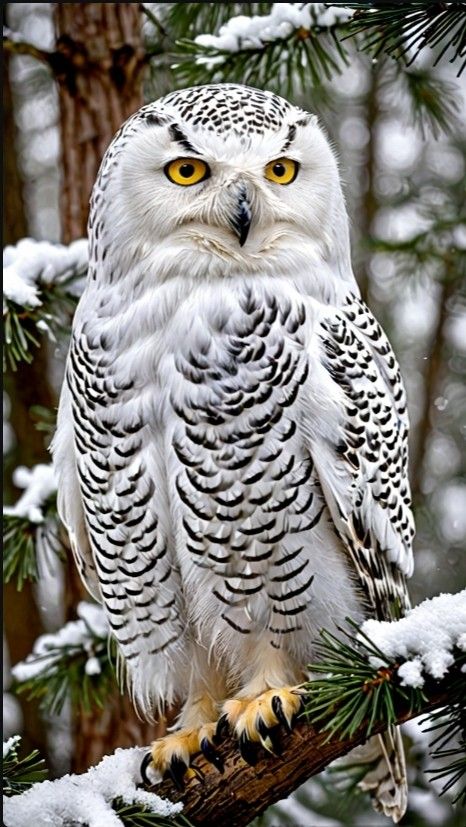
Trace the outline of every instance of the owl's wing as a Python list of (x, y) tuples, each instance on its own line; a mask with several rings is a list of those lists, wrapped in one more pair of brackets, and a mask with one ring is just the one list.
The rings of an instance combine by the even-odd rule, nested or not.
[(182, 609), (183, 598), (178, 567), (174, 555), (164, 483), (165, 474), (162, 438), (152, 425), (150, 386), (136, 388), (130, 374), (132, 361), (113, 351), (96, 324), (83, 324), (76, 318), (67, 365), (66, 384), (60, 404), (60, 424), (55, 446), (55, 458), (60, 490), (60, 512), (71, 534), (75, 556), (87, 586), (104, 603), (111, 629), (130, 668), (133, 695), (140, 708), (149, 714), (155, 702), (173, 699), (172, 681), (168, 672), (170, 657), (166, 651), (179, 645), (183, 636)]
[(358, 297), (350, 294), (340, 309), (323, 309), (310, 346), (310, 358), (314, 365), (309, 374), (318, 380), (310, 389), (305, 425), (317, 474), (336, 530), (351, 560), (371, 611), (381, 618), (395, 617), (410, 605), (404, 579), (412, 573), (412, 542), (414, 527), (410, 506), (410, 492), (407, 471), (408, 449), (408, 425), (405, 394), (398, 366), (387, 338), (367, 307)]
[(64, 382), (61, 394), (56, 429), (51, 448), (53, 455), (58, 490), (57, 497), (57, 508), (61, 520), (66, 529), (75, 562), (82, 580), (88, 591), (97, 601), (102, 602), (102, 598), (94, 560), (90, 544), (85, 520), (83, 504), (78, 477), (76, 452), (74, 446), (74, 435), (71, 394), (67, 382)]

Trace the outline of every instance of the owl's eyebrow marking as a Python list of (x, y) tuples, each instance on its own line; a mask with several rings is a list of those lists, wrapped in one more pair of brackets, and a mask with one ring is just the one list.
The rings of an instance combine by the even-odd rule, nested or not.
[(285, 152), (290, 146), (294, 139), (296, 135), (296, 126), (297, 125), (293, 124), (289, 126), (287, 138), (281, 150), (281, 153)]
[(169, 131), (171, 136), (173, 140), (180, 144), (184, 149), (195, 154), (199, 154), (198, 150), (194, 148), (177, 124), (170, 124)]

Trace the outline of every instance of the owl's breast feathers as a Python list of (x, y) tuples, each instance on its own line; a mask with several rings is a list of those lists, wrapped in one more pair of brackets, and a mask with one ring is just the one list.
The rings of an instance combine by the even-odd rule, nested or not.
[[(351, 294), (339, 308), (325, 306), (279, 282), (247, 284), (245, 279), (229, 291), (224, 287), (212, 296), (200, 292), (152, 324), (126, 335), (119, 313), (106, 313), (76, 329), (68, 366), (79, 483), (92, 553), (86, 556), (90, 567), (96, 569), (100, 591), (127, 659), (140, 656), (142, 637), (147, 651), (155, 656), (181, 641), (187, 617), (201, 624), (220, 616), (231, 631), (246, 634), (257, 627), (269, 631), (273, 646), (303, 629), (310, 605), (329, 606), (329, 612), (355, 613), (360, 605), (384, 618), (408, 605), (404, 576), (411, 572), (412, 521), (407, 478), (407, 423), (404, 393), (395, 359), (385, 336), (363, 303)], [(188, 586), (200, 582), (204, 583), (195, 605), (185, 605)]]

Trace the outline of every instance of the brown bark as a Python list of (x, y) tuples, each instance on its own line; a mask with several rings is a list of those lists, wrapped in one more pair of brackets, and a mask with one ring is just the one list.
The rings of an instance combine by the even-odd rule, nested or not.
[[(365, 111), (366, 123), (369, 133), (369, 140), (365, 152), (365, 163), (362, 169), (365, 187), (359, 225), (360, 238), (366, 240), (371, 238), (373, 233), (373, 225), (378, 209), (378, 204), (375, 191), (375, 181), (377, 173), (376, 164), (376, 148), (377, 120), (379, 112), (378, 101), (378, 83), (379, 71), (377, 65), (372, 65), (370, 69), (370, 83), (365, 102)], [(371, 306), (372, 310), (370, 283), (370, 266), (371, 252), (367, 248), (363, 254), (363, 258), (357, 272), (357, 279), (363, 300)]]
[(411, 480), (412, 498), (415, 505), (419, 504), (422, 498), (423, 460), (426, 455), (427, 446), (432, 429), (433, 404), (440, 387), (442, 377), (445, 373), (443, 357), (444, 345), (444, 331), (445, 323), (448, 317), (449, 303), (455, 292), (457, 285), (454, 261), (446, 260), (446, 265), (439, 300), (437, 320), (432, 336), (430, 353), (426, 363), (427, 367), (424, 379), (424, 397), (421, 416), (416, 432), (416, 437), (411, 462)]
[[(264, 757), (253, 767), (246, 764), (239, 754), (237, 747), (231, 739), (225, 740), (217, 749), (225, 763), (225, 771), (222, 775), (201, 756), (194, 763), (204, 776), (202, 782), (193, 777), (188, 783), (184, 792), (180, 793), (171, 781), (165, 781), (152, 787), (151, 791), (174, 802), (182, 801), (184, 805), (183, 814), (194, 827), (216, 827), (220, 824), (226, 824), (230, 827), (244, 827), (273, 804), (289, 795), (309, 778), (321, 772), (334, 760), (341, 757), (366, 740), (362, 733), (341, 741), (336, 740), (326, 741), (327, 735), (302, 722), (295, 727), (293, 733), (282, 737), (282, 755), (278, 758), (263, 753)], [(397, 710), (397, 722), (401, 723), (445, 704), (448, 697), (447, 692), (438, 685), (427, 695), (430, 699), (422, 710), (414, 712), (402, 707)], [(387, 726), (382, 724), (374, 728), (374, 734), (385, 730)]]
[[(36, 462), (49, 462), (42, 435), (30, 425), (29, 409), (32, 404), (49, 405), (50, 395), (43, 363), (44, 351), (39, 350), (38, 361), (32, 365), (22, 364), (16, 374), (10, 374), (5, 383), (5, 389), (9, 394), (11, 406), (11, 419), (14, 426), (16, 441), (14, 464), (32, 465)], [(3, 171), (4, 199), (3, 222), (4, 244), (14, 244), (21, 238), (27, 235), (27, 224), (22, 196), (22, 184), (17, 165), (16, 146), (16, 132), (14, 122), (14, 107), (9, 78), (9, 56), (5, 54), (4, 71), (4, 164)], [(31, 582), (26, 582), (21, 592), (17, 591), (13, 583), (4, 586), (3, 594), (4, 604), (4, 632), (8, 646), (9, 658), (12, 665), (25, 658), (31, 651), (36, 638), (43, 630), (42, 624)], [(38, 701), (19, 697), (23, 721), (22, 735), (25, 749), (39, 749), (42, 755), (47, 755), (46, 732), (38, 710)], [(12, 494), (9, 476), (5, 480), (6, 495)]]
[(141, 71), (145, 64), (146, 59), (141, 37), (141, 15), (138, 3), (58, 3), (54, 6), (57, 37), (56, 53), (48, 60), (59, 86), (62, 145), (63, 183), (61, 211), (62, 215), (62, 236), (65, 243), (85, 235), (90, 194), (103, 155), (113, 136), (125, 120), (143, 104)]
[[(142, 71), (147, 60), (141, 38), (141, 14), (139, 4), (123, 3), (58, 3), (54, 7), (57, 38), (56, 51), (46, 56), (59, 88), (63, 175), (61, 208), (62, 226), (62, 239), (65, 243), (86, 235), (89, 198), (104, 152), (122, 123), (142, 105)], [(82, 772), (117, 747), (144, 744), (163, 734), (165, 728), (144, 723), (138, 719), (128, 698), (115, 693), (103, 710), (96, 710), (89, 714), (76, 713), (73, 771)], [(71, 560), (67, 573), (66, 619), (74, 617), (75, 605), (85, 594), (74, 564)]]
[(136, 716), (131, 702), (127, 694), (121, 695), (116, 692), (106, 701), (106, 707), (97, 713), (80, 714), (79, 726), (80, 730), (74, 752), (74, 764), (78, 772), (86, 771), (89, 767), (97, 764), (103, 756), (108, 754), (118, 747), (129, 747), (146, 745), (156, 738), (164, 735), (166, 731), (165, 721), (155, 725), (143, 722)]

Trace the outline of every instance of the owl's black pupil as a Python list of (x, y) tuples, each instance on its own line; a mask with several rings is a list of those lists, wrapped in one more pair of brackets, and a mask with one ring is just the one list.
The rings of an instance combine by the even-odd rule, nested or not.
[(187, 178), (189, 178), (194, 174), (195, 170), (193, 164), (187, 163), (181, 165), (179, 169), (179, 173), (182, 177)]
[(281, 163), (278, 163), (274, 164), (273, 169), (274, 174), (278, 177), (282, 177), (285, 173), (286, 171), (285, 166)]

